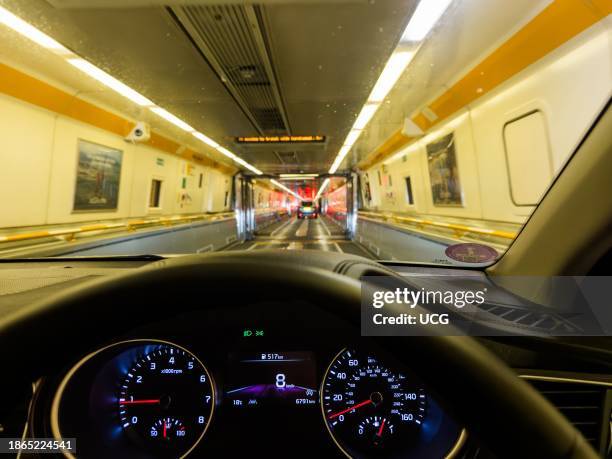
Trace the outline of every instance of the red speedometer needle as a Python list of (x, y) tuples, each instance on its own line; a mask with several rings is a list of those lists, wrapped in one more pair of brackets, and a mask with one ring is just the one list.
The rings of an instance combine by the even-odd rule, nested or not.
[(161, 400), (157, 399), (143, 399), (141, 400), (128, 400), (120, 401), (120, 404), (159, 404)]
[(163, 423), (163, 438), (166, 438), (167, 434), (167, 425), (165, 420)]
[(382, 436), (383, 431), (386, 420), (387, 419), (383, 419), (383, 420), (377, 433), (377, 436), (380, 437)]
[(372, 403), (372, 400), (368, 399), (368, 400), (364, 401), (338, 412), (332, 414), (328, 416), (328, 419), (332, 419), (351, 411), (370, 404)]

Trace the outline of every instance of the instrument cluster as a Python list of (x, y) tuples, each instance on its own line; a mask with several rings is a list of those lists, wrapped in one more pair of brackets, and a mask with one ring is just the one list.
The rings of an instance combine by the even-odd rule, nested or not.
[[(360, 458), (451, 458), (460, 450), (466, 434), (442, 408), (439, 402), (419, 377), (380, 351), (362, 347), (349, 347), (328, 352), (307, 350), (242, 349), (226, 352), (223, 357), (207, 361), (206, 357), (178, 344), (167, 341), (138, 339), (118, 342), (98, 350), (81, 359), (63, 378), (52, 398), (50, 428), (54, 439), (76, 438), (78, 457), (122, 457), (151, 458), (201, 457), (222, 452), (229, 456), (239, 452), (257, 455), (282, 451), (292, 457), (306, 452)], [(294, 448), (296, 454), (285, 449)]]

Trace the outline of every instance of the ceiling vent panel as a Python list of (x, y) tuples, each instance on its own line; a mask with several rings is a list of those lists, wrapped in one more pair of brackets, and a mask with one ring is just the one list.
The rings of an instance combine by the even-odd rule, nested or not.
[(264, 135), (283, 134), (290, 134), (287, 118), (266, 37), (263, 19), (259, 7), (251, 5), (233, 5), (187, 5), (174, 7), (170, 9), (192, 41), (209, 63), (259, 133)]

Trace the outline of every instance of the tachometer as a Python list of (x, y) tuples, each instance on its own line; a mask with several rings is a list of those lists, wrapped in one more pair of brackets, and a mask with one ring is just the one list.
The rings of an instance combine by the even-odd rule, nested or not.
[(136, 358), (120, 383), (117, 404), (119, 421), (128, 436), (156, 455), (171, 457), (180, 457), (186, 455), (199, 441), (208, 427), (214, 408), (214, 392), (209, 373), (203, 364), (192, 354), (179, 346), (167, 344), (158, 344)]
[(456, 442), (458, 433), (457, 429), (427, 392), (422, 382), (398, 365), (391, 364), (373, 353), (353, 350), (343, 350), (334, 358), (325, 375), (320, 392), (323, 417), (330, 434), (340, 449), (349, 457), (420, 458), (450, 457), (449, 453), (454, 437)]

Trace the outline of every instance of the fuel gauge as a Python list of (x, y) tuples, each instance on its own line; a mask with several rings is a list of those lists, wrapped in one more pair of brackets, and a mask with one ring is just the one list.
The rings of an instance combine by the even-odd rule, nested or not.
[(360, 424), (359, 422), (357, 435), (376, 447), (382, 447), (387, 439), (393, 435), (394, 431), (394, 426), (386, 417), (376, 416), (371, 416), (364, 419)]

